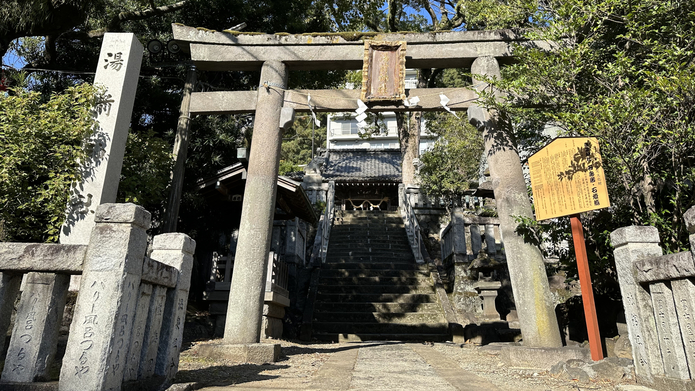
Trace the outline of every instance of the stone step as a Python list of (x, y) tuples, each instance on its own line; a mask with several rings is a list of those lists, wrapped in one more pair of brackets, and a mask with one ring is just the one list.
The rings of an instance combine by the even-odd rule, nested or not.
[(384, 262), (375, 263), (369, 262), (347, 262), (325, 263), (322, 267), (322, 271), (325, 270), (406, 270), (429, 271), (429, 267), (427, 265), (419, 264), (413, 261), (411, 262), (398, 262), (394, 263)]
[(347, 323), (345, 322), (314, 322), (313, 327), (316, 332), (330, 332), (350, 334), (368, 333), (371, 334), (431, 334), (448, 333), (448, 323), (444, 322), (424, 324), (425, 323), (415, 324), (374, 323), (354, 322)]
[(349, 211), (336, 211), (335, 215), (337, 219), (338, 218), (364, 219), (401, 219), (402, 222), (402, 217), (400, 213), (396, 212), (384, 213), (374, 213), (370, 214), (352, 213)]
[(423, 303), (437, 303), (436, 296), (432, 293), (373, 293), (367, 292), (346, 294), (339, 292), (319, 292), (317, 296), (317, 303), (335, 304), (346, 303), (358, 303), (362, 304), (367, 303), (401, 303), (406, 304)]
[(416, 312), (423, 312), (428, 313), (440, 311), (440, 307), (436, 300), (426, 302), (398, 303), (385, 302), (387, 303), (375, 302), (353, 302), (355, 303), (341, 302), (336, 303), (326, 302), (316, 303), (315, 310), (328, 313), (343, 312), (370, 312), (393, 313)]
[(405, 250), (401, 251), (387, 250), (376, 250), (372, 251), (356, 250), (351, 251), (347, 250), (341, 251), (330, 251), (326, 259), (343, 259), (347, 257), (368, 258), (378, 261), (382, 261), (389, 258), (396, 260), (414, 260), (411, 251)]
[(376, 323), (409, 324), (423, 324), (442, 323), (446, 322), (443, 316), (440, 312), (411, 312), (395, 313), (373, 312), (316, 312), (314, 322), (333, 322), (356, 323)]
[(380, 277), (404, 277), (408, 278), (425, 277), (429, 277), (431, 273), (427, 270), (411, 270), (367, 269), (322, 269), (320, 273), (322, 279), (325, 278), (357, 278)]
[(360, 250), (367, 251), (381, 251), (385, 250), (398, 251), (410, 251), (411, 249), (410, 245), (407, 241), (399, 242), (392, 242), (388, 241), (378, 242), (368, 241), (370, 242), (362, 241), (342, 241), (329, 245), (329, 251), (356, 251)]
[(375, 276), (373, 277), (325, 277), (322, 275), (319, 281), (319, 286), (337, 286), (358, 285), (363, 286), (378, 285), (382, 287), (392, 286), (413, 285), (423, 285), (431, 282), (430, 276), (398, 277)]
[(396, 245), (409, 246), (410, 244), (408, 238), (404, 233), (402, 236), (390, 235), (384, 235), (384, 236), (360, 234), (362, 236), (343, 236), (335, 234), (337, 235), (331, 235), (332, 244), (331, 242), (328, 246), (348, 246), (354, 244), (361, 244), (378, 246), (383, 245), (385, 246), (390, 245)]
[(334, 224), (331, 228), (331, 235), (334, 231), (337, 234), (357, 233), (361, 233), (370, 232), (375, 233), (402, 232), (405, 228), (405, 226), (396, 224)]
[(350, 227), (348, 226), (378, 227), (382, 226), (387, 227), (394, 227), (398, 226), (403, 227), (404, 223), (402, 219), (382, 219), (378, 220), (374, 219), (355, 219), (345, 218), (343, 219), (337, 218), (333, 220), (333, 227)]
[(390, 244), (410, 244), (408, 237), (405, 232), (395, 233), (392, 231), (391, 233), (385, 234), (361, 232), (350, 234), (331, 233), (332, 245), (343, 245), (355, 243), (372, 244), (381, 244), (385, 245)]
[(363, 333), (355, 334), (336, 333), (318, 332), (314, 332), (312, 336), (316, 341), (335, 342), (340, 342), (340, 340), (361, 341), (403, 341), (442, 342), (450, 340), (449, 333), (445, 333), (425, 334), (427, 333), (417, 334), (413, 333), (403, 334), (388, 333), (378, 334)]
[(355, 263), (372, 263), (376, 265), (383, 264), (394, 264), (401, 263), (406, 265), (415, 264), (414, 257), (410, 254), (406, 255), (404, 254), (400, 256), (380, 256), (376, 255), (372, 256), (349, 256), (345, 255), (335, 256), (327, 256), (326, 262), (334, 264)]
[(375, 245), (409, 245), (409, 243), (407, 235), (403, 235), (395, 238), (396, 235), (391, 235), (387, 237), (381, 238), (377, 238), (373, 236), (367, 236), (366, 234), (364, 238), (358, 240), (351, 235), (335, 235), (336, 240), (331, 244), (335, 246), (356, 244)]
[(373, 285), (318, 285), (318, 293), (335, 293), (350, 294), (369, 293), (374, 294), (378, 293), (423, 294), (429, 294), (434, 292), (434, 288), (432, 286), (410, 285), (401, 285), (391, 286), (375, 284)]

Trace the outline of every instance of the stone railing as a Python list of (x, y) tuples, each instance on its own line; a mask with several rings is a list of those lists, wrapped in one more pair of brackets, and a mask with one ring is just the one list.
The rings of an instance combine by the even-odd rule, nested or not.
[[(474, 314), (482, 320), (499, 320), (500, 316), (496, 309), (495, 302), (501, 283), (501, 278), (506, 269), (505, 265), (506, 259), (504, 255), (499, 227), (499, 219), (495, 217), (484, 217), (471, 214), (464, 214), (465, 208), (461, 207), (453, 210), (451, 214), (451, 221), (440, 233), (440, 239), (442, 266), (441, 278), (446, 290), (454, 293), (454, 303), (462, 311)], [(476, 303), (465, 298), (476, 293), (481, 298), (482, 308)]]
[(695, 283), (695, 265), (693, 252), (695, 248), (695, 206), (684, 215), (690, 235), (691, 251), (662, 255), (657, 228), (646, 226), (631, 226), (618, 229), (611, 234), (617, 271), (636, 371), (639, 381), (659, 390), (692, 389), (695, 385), (691, 379), (695, 378)]
[(499, 226), (499, 219), (495, 217), (484, 217), (480, 216), (463, 214), (459, 208), (455, 208), (453, 212), (451, 222), (440, 232), (441, 254), (442, 260), (450, 260), (453, 256), (453, 261), (471, 261), (475, 259), (482, 253), (493, 258), (504, 258), (501, 249), (501, 240)]
[(55, 356), (60, 325), (67, 295), (67, 288), (70, 275), (82, 276), (58, 383), (59, 390), (118, 390), (132, 384), (149, 389), (157, 389), (171, 382), (178, 368), (195, 242), (184, 234), (173, 233), (154, 236), (150, 257), (146, 255), (150, 214), (141, 207), (131, 204), (104, 204), (97, 208), (94, 227), (88, 245), (0, 243), (0, 334), (4, 343), (12, 307), (18, 294), (23, 273), (28, 273), (17, 311), (0, 384), (1, 388), (50, 379), (48, 371)]
[(401, 184), (399, 187), (399, 197), (401, 214), (403, 218), (409, 242), (417, 263), (424, 263), (424, 260), (421, 249), (421, 228), (412, 206), (409, 201), (409, 199), (406, 195), (404, 186)]
[(289, 297), (288, 287), (289, 271), (287, 263), (277, 254), (273, 252), (269, 252), (268, 268), (266, 274), (265, 292), (275, 292), (281, 294), (286, 297)]

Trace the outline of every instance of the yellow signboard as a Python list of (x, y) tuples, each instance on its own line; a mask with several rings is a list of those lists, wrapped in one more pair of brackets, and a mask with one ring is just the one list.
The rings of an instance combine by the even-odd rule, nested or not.
[(570, 215), (603, 208), (610, 206), (606, 182), (601, 159), (597, 138), (557, 138), (545, 147), (528, 159), (531, 183), (537, 220), (542, 220)]

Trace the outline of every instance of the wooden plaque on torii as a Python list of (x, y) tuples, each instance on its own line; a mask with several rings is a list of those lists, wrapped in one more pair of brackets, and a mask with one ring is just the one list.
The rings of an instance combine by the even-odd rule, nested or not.
[(373, 41), (366, 41), (364, 48), (364, 55), (362, 89), (361, 98), (364, 102), (383, 101), (400, 101), (406, 99), (405, 90), (405, 69), (406, 41), (391, 42)]

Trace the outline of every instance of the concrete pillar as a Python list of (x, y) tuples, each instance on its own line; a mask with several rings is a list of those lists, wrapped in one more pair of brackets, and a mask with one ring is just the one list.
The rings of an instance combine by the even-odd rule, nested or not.
[[(512, 216), (522, 216), (532, 218), (533, 214), (519, 156), (515, 146), (510, 137), (497, 123), (497, 113), (485, 109), (479, 106), (472, 106), (468, 111), (469, 121), (484, 132), (485, 149), (499, 217), (501, 234), (503, 239), (514, 297), (516, 303), (524, 345), (531, 347), (562, 347), (560, 334), (543, 258), (539, 249), (527, 243), (515, 231), (517, 224)], [(494, 57), (480, 57), (474, 61), (471, 71), (475, 75), (485, 75), (489, 77), (500, 77), (499, 65)], [(490, 87), (487, 84), (474, 78), (473, 82), (479, 92)]]
[(150, 213), (143, 208), (132, 204), (105, 204), (98, 207), (95, 216), (95, 226), (86, 253), (81, 283), (60, 376), (59, 390), (119, 390), (124, 376), (125, 360), (131, 343), (132, 329), (139, 293), (139, 288), (147, 244), (147, 230), (150, 225)]
[(664, 370), (661, 354), (659, 350), (659, 341), (656, 333), (657, 327), (654, 319), (652, 301), (649, 293), (635, 278), (633, 263), (637, 260), (645, 258), (662, 256), (658, 231), (655, 227), (641, 226), (629, 226), (611, 232), (611, 241), (614, 248), (614, 256), (630, 341), (632, 346), (632, 351), (636, 375), (650, 379), (654, 375), (664, 375)]
[(281, 110), (284, 98), (284, 91), (275, 87), (286, 88), (287, 78), (287, 70), (284, 63), (277, 61), (267, 61), (262, 66), (251, 149), (241, 218), (239, 239), (233, 272), (225, 326), (224, 341), (229, 344), (251, 344), (260, 342), (266, 267), (268, 258), (275, 207), (276, 190), (282, 134), (280, 127)]

